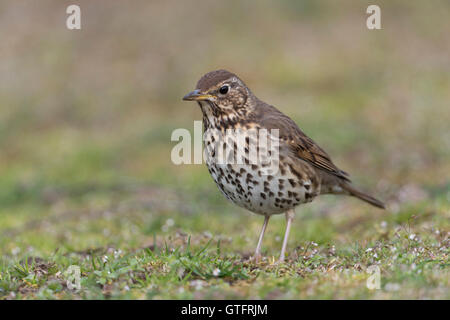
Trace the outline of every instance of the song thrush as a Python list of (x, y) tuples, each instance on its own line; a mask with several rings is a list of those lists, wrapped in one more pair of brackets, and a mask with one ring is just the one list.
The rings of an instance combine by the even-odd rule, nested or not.
[[(183, 100), (197, 101), (203, 114), (203, 124), (205, 132), (209, 130), (217, 131), (215, 134), (204, 135), (204, 145), (210, 149), (205, 154), (207, 167), (215, 182), (224, 195), (234, 203), (251, 211), (263, 215), (265, 219), (259, 238), (254, 257), (258, 261), (261, 256), (261, 244), (270, 216), (274, 214), (285, 213), (287, 224), (279, 261), (284, 261), (287, 242), (294, 215), (294, 208), (300, 204), (310, 202), (320, 194), (340, 194), (354, 196), (379, 208), (386, 208), (383, 203), (353, 187), (347, 173), (339, 169), (331, 160), (328, 154), (300, 130), (293, 120), (272, 106), (257, 98), (238, 76), (225, 70), (217, 70), (205, 74), (198, 82), (195, 90), (184, 96)], [(253, 130), (271, 132), (275, 129), (278, 134), (278, 170), (269, 171), (263, 170), (266, 165), (262, 163), (250, 163), (249, 156), (255, 149), (249, 150), (250, 140), (247, 136), (244, 140), (233, 139), (233, 135), (223, 135), (229, 129), (238, 129), (242, 132)], [(234, 148), (240, 144), (248, 154), (243, 163), (219, 162), (216, 155), (226, 144), (234, 143)], [(256, 151), (264, 149), (258, 145)], [(274, 136), (270, 135), (273, 141)]]

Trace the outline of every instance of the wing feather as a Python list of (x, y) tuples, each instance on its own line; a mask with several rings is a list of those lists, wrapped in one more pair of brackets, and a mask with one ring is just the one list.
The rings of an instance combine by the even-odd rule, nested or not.
[(279, 139), (288, 144), (294, 155), (318, 168), (334, 175), (346, 181), (350, 182), (348, 174), (337, 167), (332, 161), (329, 155), (321, 148), (298, 127), (294, 121), (273, 107), (265, 104), (259, 108), (259, 122), (265, 129), (279, 129)]

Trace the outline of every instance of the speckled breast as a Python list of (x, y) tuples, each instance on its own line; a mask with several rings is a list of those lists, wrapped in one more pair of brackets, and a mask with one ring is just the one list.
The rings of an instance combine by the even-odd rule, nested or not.
[(216, 184), (226, 198), (234, 203), (255, 213), (265, 215), (280, 214), (300, 204), (312, 201), (320, 192), (320, 183), (317, 179), (317, 175), (312, 167), (305, 163), (300, 169), (298, 162), (294, 165), (292, 161), (286, 157), (280, 156), (278, 161), (276, 170), (267, 171), (264, 164), (251, 164), (248, 160), (238, 164), (236, 161), (217, 161), (217, 152), (225, 145), (230, 143), (229, 136), (226, 141), (220, 141), (222, 137), (216, 135), (211, 135), (204, 138), (205, 148), (205, 158), (207, 167)]

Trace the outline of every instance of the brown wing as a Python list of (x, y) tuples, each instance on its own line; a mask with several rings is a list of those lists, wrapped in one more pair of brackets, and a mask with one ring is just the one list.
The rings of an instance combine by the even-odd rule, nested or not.
[(316, 167), (332, 174), (349, 182), (350, 180), (347, 173), (339, 169), (331, 160), (328, 154), (322, 149), (310, 138), (303, 133), (298, 127), (293, 120), (273, 107), (262, 103), (259, 106), (258, 121), (263, 127), (269, 130), (272, 129), (279, 129), (279, 135), (280, 139), (287, 143), (295, 155)]

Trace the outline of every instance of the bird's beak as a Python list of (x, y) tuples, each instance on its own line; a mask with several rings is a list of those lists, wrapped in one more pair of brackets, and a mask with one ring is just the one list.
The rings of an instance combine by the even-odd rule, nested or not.
[(214, 98), (214, 96), (212, 95), (206, 94), (202, 94), (198, 89), (189, 93), (183, 97), (183, 100), (188, 101), (196, 101), (209, 100)]

